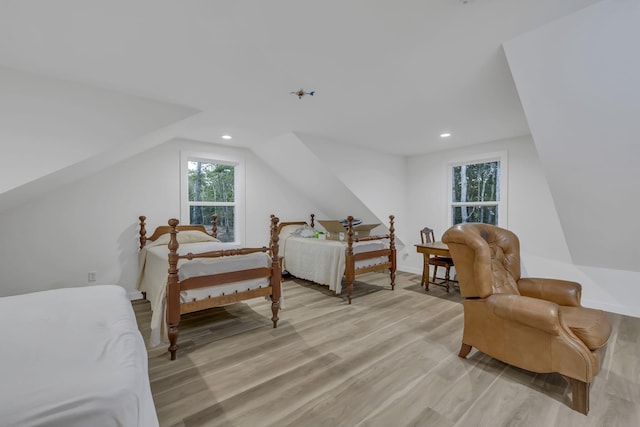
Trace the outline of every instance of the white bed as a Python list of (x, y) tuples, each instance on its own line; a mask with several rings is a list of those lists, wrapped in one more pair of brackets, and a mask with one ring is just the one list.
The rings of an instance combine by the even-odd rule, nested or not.
[[(296, 277), (327, 286), (338, 295), (342, 292), (342, 280), (345, 274), (346, 266), (346, 260), (347, 242), (288, 236), (284, 244), (284, 263), (283, 268)], [(387, 242), (358, 242), (353, 245), (354, 254), (390, 248)], [(378, 265), (388, 262), (388, 257), (377, 257), (355, 262), (356, 269)]]
[[(138, 289), (146, 294), (146, 298), (150, 301), (152, 310), (151, 333), (148, 344), (153, 347), (167, 341), (165, 318), (165, 303), (169, 250), (166, 244), (151, 242), (140, 250), (139, 259)], [(196, 262), (181, 259), (178, 263), (180, 281), (193, 277), (214, 273), (222, 273), (271, 266), (271, 257), (265, 253), (256, 253), (248, 255), (222, 258), (200, 259)], [(230, 294), (240, 290), (255, 289), (269, 286), (269, 278), (260, 278), (210, 287), (194, 289), (180, 292), (180, 302), (198, 301), (226, 294)], [(198, 254), (212, 251), (236, 249), (241, 247), (237, 244), (211, 241), (203, 241), (190, 243), (181, 243), (177, 251), (180, 256), (190, 253)], [(188, 232), (181, 232), (178, 237), (187, 236)]]
[(109, 426), (145, 427), (159, 426), (150, 389), (145, 345), (138, 328), (131, 304), (124, 289), (113, 284), (80, 288), (68, 288), (0, 298), (0, 321), (6, 325), (0, 350), (0, 424), (4, 426), (51, 426), (78, 427)]
[(337, 294), (342, 293), (342, 282), (344, 277), (347, 290), (347, 297), (350, 305), (353, 289), (353, 284), (356, 275), (374, 271), (388, 271), (390, 275), (390, 283), (392, 291), (395, 286), (396, 254), (394, 228), (394, 216), (390, 214), (389, 233), (384, 235), (359, 237), (354, 230), (353, 223), (353, 217), (348, 217), (345, 232), (345, 241), (325, 240), (313, 237), (316, 233), (314, 227), (315, 215), (312, 214), (310, 224), (303, 221), (291, 222), (281, 222), (279, 229), (279, 242), (284, 256), (283, 269), (293, 276), (327, 286)]
[(145, 216), (140, 216), (140, 243), (138, 287), (151, 303), (152, 312), (150, 346), (162, 344), (164, 337), (169, 343), (168, 349), (172, 361), (177, 357), (179, 326), (181, 315), (258, 297), (265, 297), (270, 300), (273, 328), (277, 327), (278, 313), (281, 307), (281, 275), (277, 229), (279, 220), (275, 215), (271, 215), (269, 223), (270, 237), (268, 246), (249, 248), (221, 242), (215, 238), (216, 227), (216, 217), (212, 217), (213, 231), (211, 236), (203, 225), (179, 225), (179, 221), (173, 218), (168, 221), (168, 226), (158, 226), (150, 237), (146, 237)]

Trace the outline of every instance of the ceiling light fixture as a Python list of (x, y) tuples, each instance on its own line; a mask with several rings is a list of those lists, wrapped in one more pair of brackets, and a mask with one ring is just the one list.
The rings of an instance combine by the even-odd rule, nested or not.
[(294, 95), (298, 96), (299, 99), (303, 99), (301, 98), (306, 95), (313, 96), (314, 96), (315, 92), (315, 91), (306, 92), (302, 89), (299, 90), (290, 92), (290, 94), (294, 94)]
[(441, 136), (439, 137), (443, 138), (447, 138), (451, 136), (451, 133), (446, 132), (439, 135)]
[(224, 135), (222, 135), (221, 138), (227, 140), (231, 140), (232, 138), (233, 137), (227, 134)]

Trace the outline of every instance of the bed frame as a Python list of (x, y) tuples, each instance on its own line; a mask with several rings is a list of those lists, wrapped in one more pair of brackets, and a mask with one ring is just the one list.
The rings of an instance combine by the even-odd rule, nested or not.
[[(389, 215), (389, 233), (384, 235), (379, 235), (363, 237), (357, 237), (355, 233), (353, 224), (354, 216), (348, 216), (347, 221), (347, 232), (346, 266), (344, 275), (347, 287), (348, 304), (352, 303), (353, 284), (355, 280), (355, 276), (369, 272), (389, 269), (390, 278), (390, 284), (393, 291), (395, 287), (396, 265), (396, 257), (394, 219), (394, 215)], [(353, 249), (353, 243), (371, 241), (382, 240), (389, 239), (389, 248), (354, 254)], [(388, 262), (361, 268), (355, 268), (355, 262), (376, 257), (388, 257)], [(295, 222), (281, 222), (278, 228), (278, 236), (283, 227), (290, 225), (306, 225), (307, 223), (303, 221)], [(310, 226), (314, 228), (315, 214), (310, 214)]]
[[(197, 230), (209, 234), (202, 225), (178, 225), (179, 221), (175, 218), (168, 220), (168, 226), (159, 226), (150, 237), (146, 238), (145, 221), (146, 217), (140, 215), (140, 248), (144, 247), (147, 240), (153, 241), (163, 234), (170, 233), (169, 251), (168, 260), (169, 265), (166, 295), (166, 315), (167, 331), (170, 344), (168, 350), (171, 355), (171, 360), (175, 360), (177, 351), (178, 327), (181, 315), (202, 310), (262, 296), (271, 296), (271, 304), (273, 328), (277, 327), (281, 295), (281, 271), (279, 255), (278, 218), (271, 214), (269, 247), (221, 250), (195, 254), (178, 255), (179, 244), (177, 238), (178, 231)], [(178, 273), (178, 261), (182, 259), (190, 260), (204, 258), (217, 258), (250, 254), (259, 252), (269, 253), (272, 261), (270, 267), (265, 267), (193, 277), (180, 281)], [(180, 303), (180, 291), (201, 288), (260, 278), (269, 278), (269, 286), (260, 288), (226, 294), (201, 300), (197, 300)], [(213, 215), (213, 231), (210, 235), (216, 238), (217, 226), (217, 216)]]

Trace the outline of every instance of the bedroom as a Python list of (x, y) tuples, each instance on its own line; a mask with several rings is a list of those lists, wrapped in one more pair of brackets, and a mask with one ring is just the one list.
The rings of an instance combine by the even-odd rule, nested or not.
[[(399, 269), (419, 274), (421, 261), (412, 248), (426, 220), (440, 235), (448, 226), (446, 209), (436, 201), (445, 200), (447, 163), (501, 151), (508, 151), (509, 189), (509, 227), (518, 232), (528, 253), (524, 262), (529, 274), (561, 276), (579, 280), (585, 285), (585, 305), (638, 317), (638, 260), (637, 225), (616, 218), (605, 226), (593, 226), (608, 218), (609, 208), (625, 200), (628, 213), (637, 210), (637, 190), (624, 184), (638, 181), (637, 170), (631, 162), (637, 158), (637, 123), (631, 120), (634, 105), (615, 105), (617, 114), (601, 117), (604, 111), (575, 108), (581, 116), (563, 118), (580, 122), (581, 132), (573, 136), (559, 128), (549, 129), (523, 74), (512, 73), (519, 79), (522, 101), (535, 115), (528, 117), (534, 136), (513, 136), (407, 156), (347, 145), (332, 138), (312, 137), (303, 133), (271, 133), (259, 142), (307, 153), (341, 185), (335, 191), (358, 196), (352, 210), (341, 204), (328, 203), (320, 189), (314, 188), (322, 178), (311, 177), (296, 183), (274, 172), (274, 167), (262, 160), (264, 153), (218, 141), (218, 127), (208, 127), (205, 116), (193, 108), (171, 105), (97, 87), (92, 79), (65, 77), (64, 71), (22, 62), (15, 51), (3, 52), (0, 86), (2, 93), (3, 129), (0, 133), (3, 150), (0, 212), (5, 234), (0, 248), (1, 292), (2, 296), (59, 287), (67, 284), (87, 285), (87, 272), (96, 271), (97, 283), (118, 283), (133, 292), (136, 270), (136, 218), (143, 213), (156, 225), (180, 214), (179, 157), (181, 150), (244, 158), (246, 170), (246, 244), (263, 245), (267, 238), (266, 220), (272, 212), (287, 220), (306, 218), (311, 211), (324, 218), (343, 216), (364, 206), (379, 219), (394, 213), (399, 238), (406, 246), (398, 256)], [(574, 160), (597, 171), (589, 185), (595, 192), (576, 191), (562, 163), (575, 167)], [(319, 89), (314, 99), (288, 99), (294, 83), (278, 81), (290, 114), (294, 115), (329, 96)], [(235, 143), (255, 137), (255, 132), (234, 133), (238, 125), (220, 111), (216, 111), (229, 125)], [(611, 31), (612, 54), (624, 54), (630, 41)], [(242, 108), (242, 99), (251, 99), (251, 93), (239, 86), (238, 96), (225, 99), (235, 108)], [(600, 135), (615, 128), (615, 137), (608, 141), (604, 153), (597, 141)], [(607, 17), (616, 2), (597, 2)], [(300, 158), (278, 152), (283, 164), (294, 163)], [(624, 87), (630, 99), (637, 99), (637, 86)], [(606, 172), (593, 168), (601, 159), (608, 168)], [(294, 76), (302, 65), (288, 60)], [(30, 240), (37, 238), (50, 244), (34, 247)], [(347, 160), (355, 153), (361, 161), (354, 165)], [(24, 169), (25, 158), (33, 160), (33, 167)], [(638, 63), (624, 63), (632, 71)], [(3, 20), (3, 28), (16, 29)], [(610, 101), (600, 97), (604, 109)], [(193, 125), (188, 133), (180, 126)], [(565, 146), (565, 154), (553, 148)], [(616, 80), (623, 85), (625, 73)], [(469, 6), (481, 6), (480, 0)], [(117, 85), (109, 89), (127, 89)]]

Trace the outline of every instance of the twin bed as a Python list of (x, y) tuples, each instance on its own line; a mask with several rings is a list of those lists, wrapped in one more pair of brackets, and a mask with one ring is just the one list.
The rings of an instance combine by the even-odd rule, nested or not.
[(281, 298), (281, 276), (277, 230), (278, 218), (272, 215), (270, 223), (270, 241), (268, 247), (252, 248), (240, 248), (237, 244), (220, 242), (215, 236), (216, 229), (214, 216), (213, 234), (209, 234), (203, 226), (195, 225), (180, 226), (177, 219), (170, 219), (167, 226), (159, 226), (150, 237), (146, 237), (145, 216), (140, 216), (140, 264), (138, 288), (151, 303), (152, 312), (150, 346), (157, 346), (166, 332), (172, 361), (176, 358), (178, 331), (180, 315), (258, 297), (270, 297), (273, 327), (277, 327)]
[(313, 214), (310, 225), (305, 222), (288, 222), (279, 224), (279, 219), (271, 214), (269, 245), (261, 248), (240, 248), (236, 244), (219, 242), (216, 238), (216, 216), (212, 221), (213, 226), (211, 235), (200, 225), (178, 225), (178, 219), (170, 219), (167, 226), (159, 226), (150, 237), (146, 237), (145, 216), (140, 216), (140, 267), (137, 287), (150, 302), (152, 310), (150, 346), (159, 345), (167, 337), (172, 361), (176, 358), (178, 331), (180, 315), (257, 297), (270, 297), (273, 327), (277, 327), (278, 317), (282, 299), (281, 281), (282, 257), (288, 272), (295, 276), (327, 285), (338, 294), (342, 291), (343, 276), (346, 284), (348, 300), (350, 305), (356, 275), (372, 271), (389, 270), (392, 290), (395, 285), (396, 255), (394, 229), (394, 217), (390, 216), (389, 234), (377, 236), (358, 237), (353, 225), (353, 217), (349, 217), (345, 231), (346, 242), (295, 237), (295, 231), (302, 226), (315, 227)]
[(101, 285), (78, 288), (66, 288), (0, 298), (0, 322), (11, 327), (5, 328), (0, 354), (0, 424), (4, 426), (63, 426), (67, 427), (110, 426), (152, 427), (159, 426), (150, 388), (147, 365), (147, 354), (128, 295), (122, 286)]
[(311, 214), (310, 221), (282, 222), (279, 227), (279, 235), (284, 257), (284, 269), (293, 276), (327, 286), (337, 294), (342, 293), (342, 285), (343, 277), (347, 288), (348, 304), (352, 303), (353, 284), (357, 275), (373, 271), (388, 271), (390, 275), (391, 290), (395, 288), (396, 255), (394, 227), (394, 215), (389, 215), (389, 233), (381, 235), (359, 237), (354, 226), (354, 219), (351, 215), (347, 218), (343, 241), (335, 240), (325, 240), (311, 237), (315, 234), (304, 233), (304, 229), (315, 230), (315, 215)]

